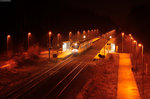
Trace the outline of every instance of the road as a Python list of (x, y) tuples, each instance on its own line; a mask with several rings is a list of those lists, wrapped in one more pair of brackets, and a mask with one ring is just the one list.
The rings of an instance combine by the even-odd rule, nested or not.
[(78, 93), (79, 92), (90, 77), (89, 73), (89, 69), (90, 69), (88, 66), (93, 64), (91, 64), (95, 55), (97, 54), (104, 44), (104, 40), (102, 39), (100, 39), (89, 49), (83, 53), (77, 56), (74, 56), (69, 58), (64, 62), (57, 65), (53, 67), (49, 67), (51, 68), (38, 76), (36, 77), (35, 77), (30, 81), (26, 84), (21, 87), (19, 87), (11, 92), (4, 96), (4, 98), (13, 98), (18, 99), (22, 98), (27, 99), (53, 99), (58, 98), (62, 99), (71, 98), (75, 98)]

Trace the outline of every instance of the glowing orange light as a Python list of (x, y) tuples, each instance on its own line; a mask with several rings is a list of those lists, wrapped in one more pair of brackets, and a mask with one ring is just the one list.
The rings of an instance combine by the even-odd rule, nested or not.
[(69, 37), (72, 33), (73, 32), (69, 32)]
[(10, 38), (10, 35), (7, 35), (7, 38)]
[(136, 43), (138, 41), (135, 40), (132, 42)]
[(87, 33), (85, 32), (87, 31), (83, 30), (83, 34)]
[(133, 35), (129, 34), (130, 37)]
[(143, 46), (141, 45), (143, 44), (138, 44), (139, 47)]
[(53, 32), (49, 32), (49, 35), (53, 34), (51, 33)]
[(28, 36), (31, 36), (31, 33), (29, 31)]
[(60, 35), (60, 33), (58, 33), (58, 38)]
[(133, 37), (129, 38), (132, 40), (133, 40)]
[(124, 32), (123, 31), (122, 36), (124, 36)]

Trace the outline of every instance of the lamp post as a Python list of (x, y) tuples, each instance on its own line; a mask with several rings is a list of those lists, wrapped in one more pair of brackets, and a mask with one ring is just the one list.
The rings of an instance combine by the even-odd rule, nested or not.
[(69, 32), (69, 40), (71, 41), (72, 32)]
[(49, 61), (50, 59), (50, 54), (51, 42), (51, 38), (52, 32), (50, 32), (48, 33), (49, 39)]
[(135, 60), (135, 69), (137, 69), (137, 65), (136, 67), (137, 63), (137, 54), (136, 56), (137, 52), (137, 41), (135, 39), (133, 42), (135, 45), (135, 50), (134, 54)]
[(83, 30), (83, 38), (85, 41), (86, 37), (86, 32), (87, 31)]
[(80, 40), (80, 33), (81, 32), (77, 31), (77, 40)]
[(60, 36), (61, 36), (59, 32), (57, 35), (57, 43), (59, 45), (57, 45), (59, 49), (60, 45)]
[(122, 54), (123, 52), (123, 47), (124, 49), (123, 45), (124, 35), (124, 31), (122, 34)]
[(143, 52), (144, 46), (141, 44), (137, 44), (139, 45), (137, 46), (142, 48), (141, 57), (142, 55), (142, 79), (143, 85), (142, 83), (143, 87), (143, 96), (144, 94), (144, 62), (143, 58), (144, 60), (143, 56)]
[(30, 46), (30, 43), (31, 33), (29, 31), (28, 36), (28, 50)]
[(131, 41), (131, 43), (130, 54), (132, 54), (132, 44), (133, 40), (132, 42), (133, 38), (134, 37), (130, 37)]
[(9, 45), (10, 37), (12, 36), (8, 35), (7, 36), (7, 56), (9, 56), (8, 53), (9, 49)]

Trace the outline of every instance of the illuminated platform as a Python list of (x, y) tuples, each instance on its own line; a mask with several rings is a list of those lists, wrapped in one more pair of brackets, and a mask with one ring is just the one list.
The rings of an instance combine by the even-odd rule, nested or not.
[(119, 53), (119, 63), (118, 78), (118, 86), (117, 95), (117, 99), (140, 99), (140, 97), (137, 85), (132, 71), (131, 70), (132, 66), (130, 58), (130, 54), (121, 53), (120, 55)]
[[(116, 52), (116, 48), (115, 43), (116, 39), (114, 38), (113, 38), (109, 40), (105, 46), (105, 52), (104, 50), (104, 46), (99, 52), (98, 54), (97, 52), (97, 55), (93, 58), (95, 59), (99, 59), (101, 57), (98, 56), (99, 54), (102, 55), (106, 56), (107, 54), (111, 53), (115, 53)], [(109, 44), (109, 45), (108, 46), (108, 44)], [(104, 55), (104, 54), (105, 54), (105, 55)]]
[(67, 57), (68, 56), (72, 54), (72, 52), (70, 51), (67, 51), (63, 52), (57, 56), (58, 59), (62, 59)]

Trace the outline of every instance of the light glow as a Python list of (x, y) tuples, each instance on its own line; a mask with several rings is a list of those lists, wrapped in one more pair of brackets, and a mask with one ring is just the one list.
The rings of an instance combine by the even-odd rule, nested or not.
[(31, 36), (31, 33), (29, 31), (28, 36)]
[(136, 43), (138, 41), (135, 40), (132, 42)]
[(83, 38), (85, 39), (86, 37), (84, 34)]
[(77, 46), (77, 43), (73, 44), (76, 46)]
[(141, 45), (143, 44), (138, 44), (139, 47), (143, 46)]
[(49, 32), (49, 35), (53, 34), (51, 33), (53, 32)]
[(110, 40), (112, 37), (113, 36), (109, 36)]
[(7, 35), (7, 38), (10, 38), (10, 35)]
[(73, 49), (72, 52), (78, 52), (78, 49)]

